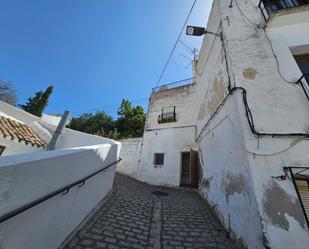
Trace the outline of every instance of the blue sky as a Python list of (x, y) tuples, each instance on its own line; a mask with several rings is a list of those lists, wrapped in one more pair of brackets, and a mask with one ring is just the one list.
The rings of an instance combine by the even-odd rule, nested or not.
[[(0, 32), (1, 36), (0, 49), (0, 79), (11, 81), (15, 86), (18, 97), (18, 103), (23, 104), (28, 97), (50, 85), (54, 85), (54, 92), (45, 113), (61, 113), (65, 110), (69, 110), (75, 116), (84, 112), (102, 110), (114, 116), (122, 98), (130, 99), (135, 104), (141, 105), (147, 110), (147, 99), (159, 76), (194, 0), (15, 0), (0, 0)], [(191, 77), (191, 67), (185, 68), (193, 57), (188, 48), (179, 43), (172, 58), (160, 85), (186, 78)], [(211, 4), (211, 0), (197, 0), (197, 3), (187, 24), (206, 26)], [(201, 44), (201, 38), (195, 37), (187, 37), (184, 33), (180, 39), (190, 47), (199, 49)]]

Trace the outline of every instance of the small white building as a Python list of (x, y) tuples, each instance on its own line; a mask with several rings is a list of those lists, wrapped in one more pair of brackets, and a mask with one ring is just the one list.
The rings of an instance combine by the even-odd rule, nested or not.
[(197, 186), (197, 176), (196, 153), (193, 149), (195, 143), (194, 139), (195, 135), (195, 123), (194, 114), (196, 95), (196, 86), (194, 82), (189, 84), (186, 82), (179, 86), (170, 85), (164, 86), (154, 89), (150, 97), (146, 122), (144, 131), (142, 149), (140, 155), (140, 161), (138, 165), (138, 178), (142, 180), (153, 184), (170, 185), (176, 186), (183, 185), (188, 185)]
[(157, 185), (182, 186), (197, 187), (199, 175), (199, 162), (195, 144), (195, 116), (194, 111), (196, 108), (196, 85), (193, 79), (189, 80), (161, 86), (154, 88), (150, 97), (144, 132), (143, 137), (130, 139), (121, 140), (122, 146), (122, 150), (120, 155), (123, 160), (117, 167), (118, 172), (125, 174), (146, 182)]
[(36, 134), (30, 126), (23, 123), (15, 119), (11, 118), (7, 116), (3, 116), (2, 117), (0, 113), (0, 156), (3, 156), (21, 154), (35, 152), (39, 151), (43, 151), (46, 146), (47, 146), (45, 142)]

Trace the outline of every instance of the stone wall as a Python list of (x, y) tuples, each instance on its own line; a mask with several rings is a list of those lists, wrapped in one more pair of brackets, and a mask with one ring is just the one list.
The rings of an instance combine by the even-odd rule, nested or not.
[(119, 141), (122, 145), (122, 148), (120, 153), (120, 157), (122, 160), (118, 165), (116, 170), (120, 173), (136, 178), (138, 177), (139, 161), (140, 157), (143, 138), (132, 138), (128, 139), (124, 139)]

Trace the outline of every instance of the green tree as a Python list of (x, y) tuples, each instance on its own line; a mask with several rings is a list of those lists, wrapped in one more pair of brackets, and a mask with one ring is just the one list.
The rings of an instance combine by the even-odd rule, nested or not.
[(76, 118), (72, 118), (72, 119), (68, 127), (69, 128), (91, 134), (102, 136), (114, 139), (118, 139), (120, 135), (117, 130), (116, 128), (112, 117), (108, 115), (104, 112), (98, 112), (94, 114), (90, 113), (85, 113)]
[(7, 103), (15, 106), (16, 104), (17, 98), (16, 93), (14, 89), (14, 87), (12, 83), (8, 81), (1, 81), (0, 79), (0, 100)]
[(144, 128), (146, 117), (146, 116), (142, 107), (141, 106), (137, 106), (133, 107), (130, 101), (128, 100), (123, 99), (121, 105), (118, 110), (117, 113), (119, 117), (117, 121), (117, 127), (121, 137), (122, 138), (139, 137), (143, 135)]
[(72, 118), (71, 123), (66, 127), (76, 130), (92, 134), (106, 137), (117, 140), (118, 139), (124, 138), (139, 137), (143, 135), (144, 126), (146, 117), (142, 107), (140, 106), (133, 107), (130, 101), (123, 99), (121, 105), (118, 110), (117, 113), (119, 117), (115, 120), (104, 112), (98, 112), (94, 114), (90, 113), (85, 113), (76, 118)]
[(53, 86), (49, 86), (44, 92), (42, 91), (40, 91), (36, 92), (34, 97), (29, 97), (25, 105), (19, 105), (22, 109), (34, 115), (41, 117), (44, 110), (48, 103), (49, 98), (53, 91)]

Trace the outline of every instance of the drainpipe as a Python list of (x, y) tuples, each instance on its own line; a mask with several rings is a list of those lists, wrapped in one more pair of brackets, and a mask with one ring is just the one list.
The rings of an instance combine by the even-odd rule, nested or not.
[(55, 146), (59, 137), (62, 133), (63, 129), (64, 128), (69, 117), (70, 113), (69, 111), (65, 111), (55, 131), (48, 146), (47, 150), (54, 150), (55, 148)]

